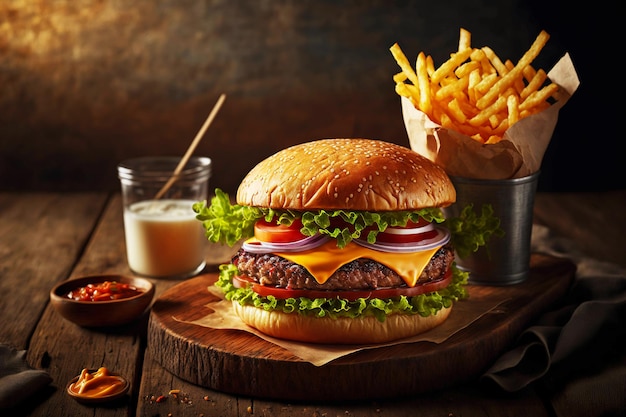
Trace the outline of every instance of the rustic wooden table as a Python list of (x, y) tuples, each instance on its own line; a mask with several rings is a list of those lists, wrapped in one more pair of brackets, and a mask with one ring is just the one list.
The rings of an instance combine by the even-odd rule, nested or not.
[[(149, 317), (112, 331), (86, 330), (62, 319), (48, 304), (49, 290), (57, 282), (83, 275), (109, 273), (130, 274), (126, 263), (120, 195), (100, 193), (0, 193), (0, 342), (26, 352), (30, 367), (47, 370), (54, 381), (15, 410), (0, 410), (1, 415), (50, 416), (367, 416), (595, 416), (606, 410), (625, 409), (626, 354), (622, 354), (621, 361), (607, 366), (597, 366), (585, 374), (556, 386), (540, 381), (519, 392), (509, 394), (474, 383), (398, 399), (340, 403), (275, 401), (213, 391), (178, 378), (163, 368), (147, 347), (146, 331)], [(537, 194), (534, 221), (547, 225), (555, 232), (576, 241), (580, 248), (588, 255), (625, 266), (626, 190), (595, 193)], [(66, 383), (84, 368), (94, 368), (105, 366), (130, 378), (132, 385), (129, 396), (121, 402), (108, 406), (93, 407), (78, 404), (63, 391)], [(180, 282), (156, 279), (157, 297)], [(162, 402), (154, 399), (175, 389), (185, 394)], [(233, 373), (232, 378), (247, 378)]]

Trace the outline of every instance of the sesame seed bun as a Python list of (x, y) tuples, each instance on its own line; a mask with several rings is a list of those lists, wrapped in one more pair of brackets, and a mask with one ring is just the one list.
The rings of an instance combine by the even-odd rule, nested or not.
[[(373, 139), (323, 139), (289, 147), (267, 158), (254, 167), (240, 184), (237, 195), (237, 203), (246, 206), (303, 211), (332, 210), (379, 212), (388, 211), (415, 211), (428, 208), (443, 208), (455, 202), (456, 192), (444, 170), (426, 158), (403, 146)], [(233, 309), (243, 322), (268, 335), (279, 338), (313, 343), (344, 344), (382, 343), (419, 334), (437, 326), (447, 319), (452, 307), (442, 308), (426, 318), (418, 314), (397, 313), (388, 315), (383, 322), (372, 316), (343, 317), (317, 316), (297, 313), (287, 313), (277, 309), (266, 309), (250, 304), (242, 305), (233, 299)], [(234, 264), (250, 265), (243, 273), (260, 284), (261, 277), (283, 267), (281, 255), (263, 254), (258, 257), (248, 256), (242, 248)], [(374, 267), (361, 269), (362, 262), (341, 277), (347, 281), (365, 279)], [(436, 269), (436, 281), (449, 271), (449, 264)], [(293, 263), (286, 267), (293, 279), (300, 265)], [(311, 259), (319, 259), (330, 253), (320, 248)], [(285, 278), (285, 282), (266, 284), (280, 289), (290, 281)], [(332, 298), (341, 293), (328, 287), (328, 297)], [(411, 266), (418, 263), (417, 256), (412, 256)], [(437, 253), (443, 254), (450, 248), (441, 247)], [(373, 250), (365, 254), (376, 258)], [(421, 261), (433, 262), (433, 257)], [(342, 258), (334, 252), (334, 259)]]
[(364, 211), (383, 211), (416, 210), (433, 207), (446, 207), (456, 200), (456, 192), (444, 170), (426, 158), (403, 146), (372, 139), (324, 139), (297, 145), (284, 149), (262, 161), (249, 172), (240, 185), (237, 194), (237, 204), (252, 206), (299, 210), (326, 209), (342, 209)]

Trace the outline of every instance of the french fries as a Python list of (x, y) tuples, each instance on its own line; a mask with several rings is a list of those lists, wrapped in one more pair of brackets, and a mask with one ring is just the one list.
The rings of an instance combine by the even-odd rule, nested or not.
[(471, 33), (461, 27), (457, 50), (444, 63), (435, 68), (432, 57), (420, 51), (414, 68), (396, 42), (389, 49), (402, 71), (393, 76), (396, 94), (409, 99), (417, 109), (423, 112), (432, 120), (445, 128), (457, 131), (485, 144), (499, 143), (507, 129), (520, 120), (547, 108), (558, 99), (558, 86), (550, 81), (543, 69), (536, 69), (531, 65), (548, 41), (550, 35), (543, 30), (515, 65), (511, 60), (503, 60), (489, 47), (476, 48), (471, 46)]

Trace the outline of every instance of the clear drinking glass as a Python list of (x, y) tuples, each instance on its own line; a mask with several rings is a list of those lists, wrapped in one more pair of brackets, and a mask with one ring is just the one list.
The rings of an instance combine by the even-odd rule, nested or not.
[(155, 198), (161, 189), (171, 177), (180, 161), (180, 157), (141, 157), (122, 161), (117, 168), (121, 185), (124, 215), (124, 222), (128, 264), (134, 274), (151, 277), (186, 278), (197, 274), (205, 268), (206, 240), (201, 222), (196, 219), (192, 207), (195, 202), (207, 199), (209, 178), (211, 174), (211, 159), (206, 157), (191, 157), (169, 190), (159, 199)]

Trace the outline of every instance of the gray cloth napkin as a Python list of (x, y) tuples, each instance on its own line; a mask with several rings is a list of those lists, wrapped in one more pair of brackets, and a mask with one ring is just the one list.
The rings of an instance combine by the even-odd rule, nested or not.
[(52, 382), (52, 379), (46, 371), (31, 369), (25, 359), (26, 350), (19, 351), (5, 345), (0, 345), (0, 409), (4, 409), (14, 407), (27, 398)]
[(530, 327), (523, 332), (512, 349), (501, 356), (482, 377), (487, 380), (491, 380), (508, 392), (516, 391), (541, 378), (552, 368), (569, 363), (574, 358), (592, 355), (597, 358), (601, 358), (617, 346), (621, 346), (626, 337), (626, 269), (614, 264), (598, 261), (584, 255), (578, 250), (573, 242), (556, 236), (545, 227), (534, 225), (533, 230), (531, 251), (570, 259), (577, 267), (575, 278), (571, 288), (559, 308), (544, 314)]

